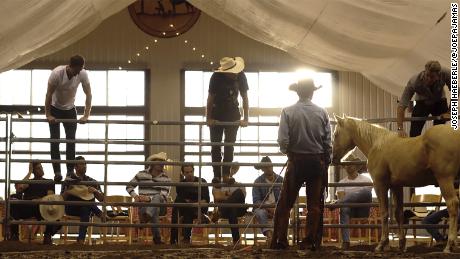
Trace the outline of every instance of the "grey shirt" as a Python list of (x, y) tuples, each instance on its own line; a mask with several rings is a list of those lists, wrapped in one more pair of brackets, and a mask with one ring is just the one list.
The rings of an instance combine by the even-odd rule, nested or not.
[(399, 105), (407, 108), (411, 99), (415, 93), (415, 100), (418, 101), (424, 100), (433, 103), (437, 102), (446, 97), (444, 91), (444, 85), (447, 85), (450, 91), (451, 85), (450, 71), (442, 67), (440, 74), (440, 79), (430, 86), (424, 85), (422, 80), (425, 72), (423, 71), (415, 75), (408, 81), (407, 85), (404, 90), (400, 100)]
[(283, 109), (281, 115), (278, 136), (278, 142), (281, 152), (284, 153), (291, 152), (305, 154), (331, 154), (332, 147), (331, 138), (331, 130), (329, 118), (326, 110), (312, 103), (310, 99), (305, 102), (298, 102), (294, 105)]
[(138, 186), (138, 183), (152, 183), (152, 185), (145, 185), (139, 186), (139, 195), (152, 196), (157, 194), (161, 194), (166, 199), (170, 190), (170, 186), (155, 186), (154, 182), (164, 183), (171, 182), (171, 179), (163, 172), (157, 176), (153, 177), (151, 173), (147, 169), (142, 171), (138, 172), (135, 176), (129, 183), (126, 187), (127, 192), (134, 198), (137, 194), (134, 189)]

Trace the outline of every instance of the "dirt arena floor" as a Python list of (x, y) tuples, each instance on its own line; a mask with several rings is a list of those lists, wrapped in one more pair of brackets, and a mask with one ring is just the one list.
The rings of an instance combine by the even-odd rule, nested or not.
[(423, 245), (417, 245), (409, 247), (407, 253), (400, 253), (395, 246), (384, 253), (373, 253), (375, 246), (361, 245), (352, 246), (350, 251), (342, 251), (334, 246), (325, 246), (319, 251), (313, 252), (297, 250), (297, 247), (292, 247), (288, 250), (282, 251), (276, 251), (265, 249), (264, 247), (238, 246), (233, 251), (231, 247), (210, 245), (206, 246), (174, 246), (164, 245), (160, 246), (144, 245), (129, 245), (117, 244), (86, 246), (74, 244), (68, 245), (50, 246), (46, 246), (38, 244), (29, 244), (17, 242), (0, 242), (0, 258), (92, 258), (184, 258), (230, 258), (234, 259), (239, 258), (306, 258), (460, 258), (460, 248), (456, 249), (455, 253), (447, 254), (442, 253), (442, 248), (434, 248)]

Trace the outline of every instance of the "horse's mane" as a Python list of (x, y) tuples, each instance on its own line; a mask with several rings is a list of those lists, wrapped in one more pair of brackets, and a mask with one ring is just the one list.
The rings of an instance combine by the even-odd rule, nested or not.
[(363, 139), (368, 143), (372, 143), (372, 147), (379, 149), (381, 145), (385, 143), (388, 137), (392, 137), (396, 135), (396, 133), (392, 132), (385, 128), (379, 125), (369, 123), (358, 118), (348, 117), (347, 118), (352, 120), (356, 126), (356, 131), (359, 137)]

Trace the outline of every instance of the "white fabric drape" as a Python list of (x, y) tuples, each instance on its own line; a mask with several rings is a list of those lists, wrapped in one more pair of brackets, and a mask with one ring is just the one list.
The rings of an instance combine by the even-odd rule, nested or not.
[(135, 0), (0, 0), (0, 72), (19, 67), (37, 58), (57, 51), (66, 47), (85, 36), (94, 29), (105, 19), (126, 7)]
[[(450, 3), (456, 1), (444, 0), (317, 0), (188, 0), (194, 5), (209, 15), (251, 38), (285, 51), (294, 57), (306, 63), (330, 69), (361, 72), (374, 83), (394, 94), (399, 95), (410, 77), (423, 69), (426, 60), (439, 60), (443, 66), (450, 67)], [(439, 19), (446, 13), (445, 18)]]

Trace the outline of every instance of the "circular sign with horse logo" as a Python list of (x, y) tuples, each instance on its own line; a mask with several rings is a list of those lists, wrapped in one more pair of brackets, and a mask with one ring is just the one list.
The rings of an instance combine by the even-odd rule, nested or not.
[(200, 15), (201, 11), (189, 3), (185, 0), (138, 0), (128, 7), (130, 15), (135, 24), (144, 32), (153, 36), (158, 37), (167, 38), (179, 36), (189, 30), (197, 21)]

